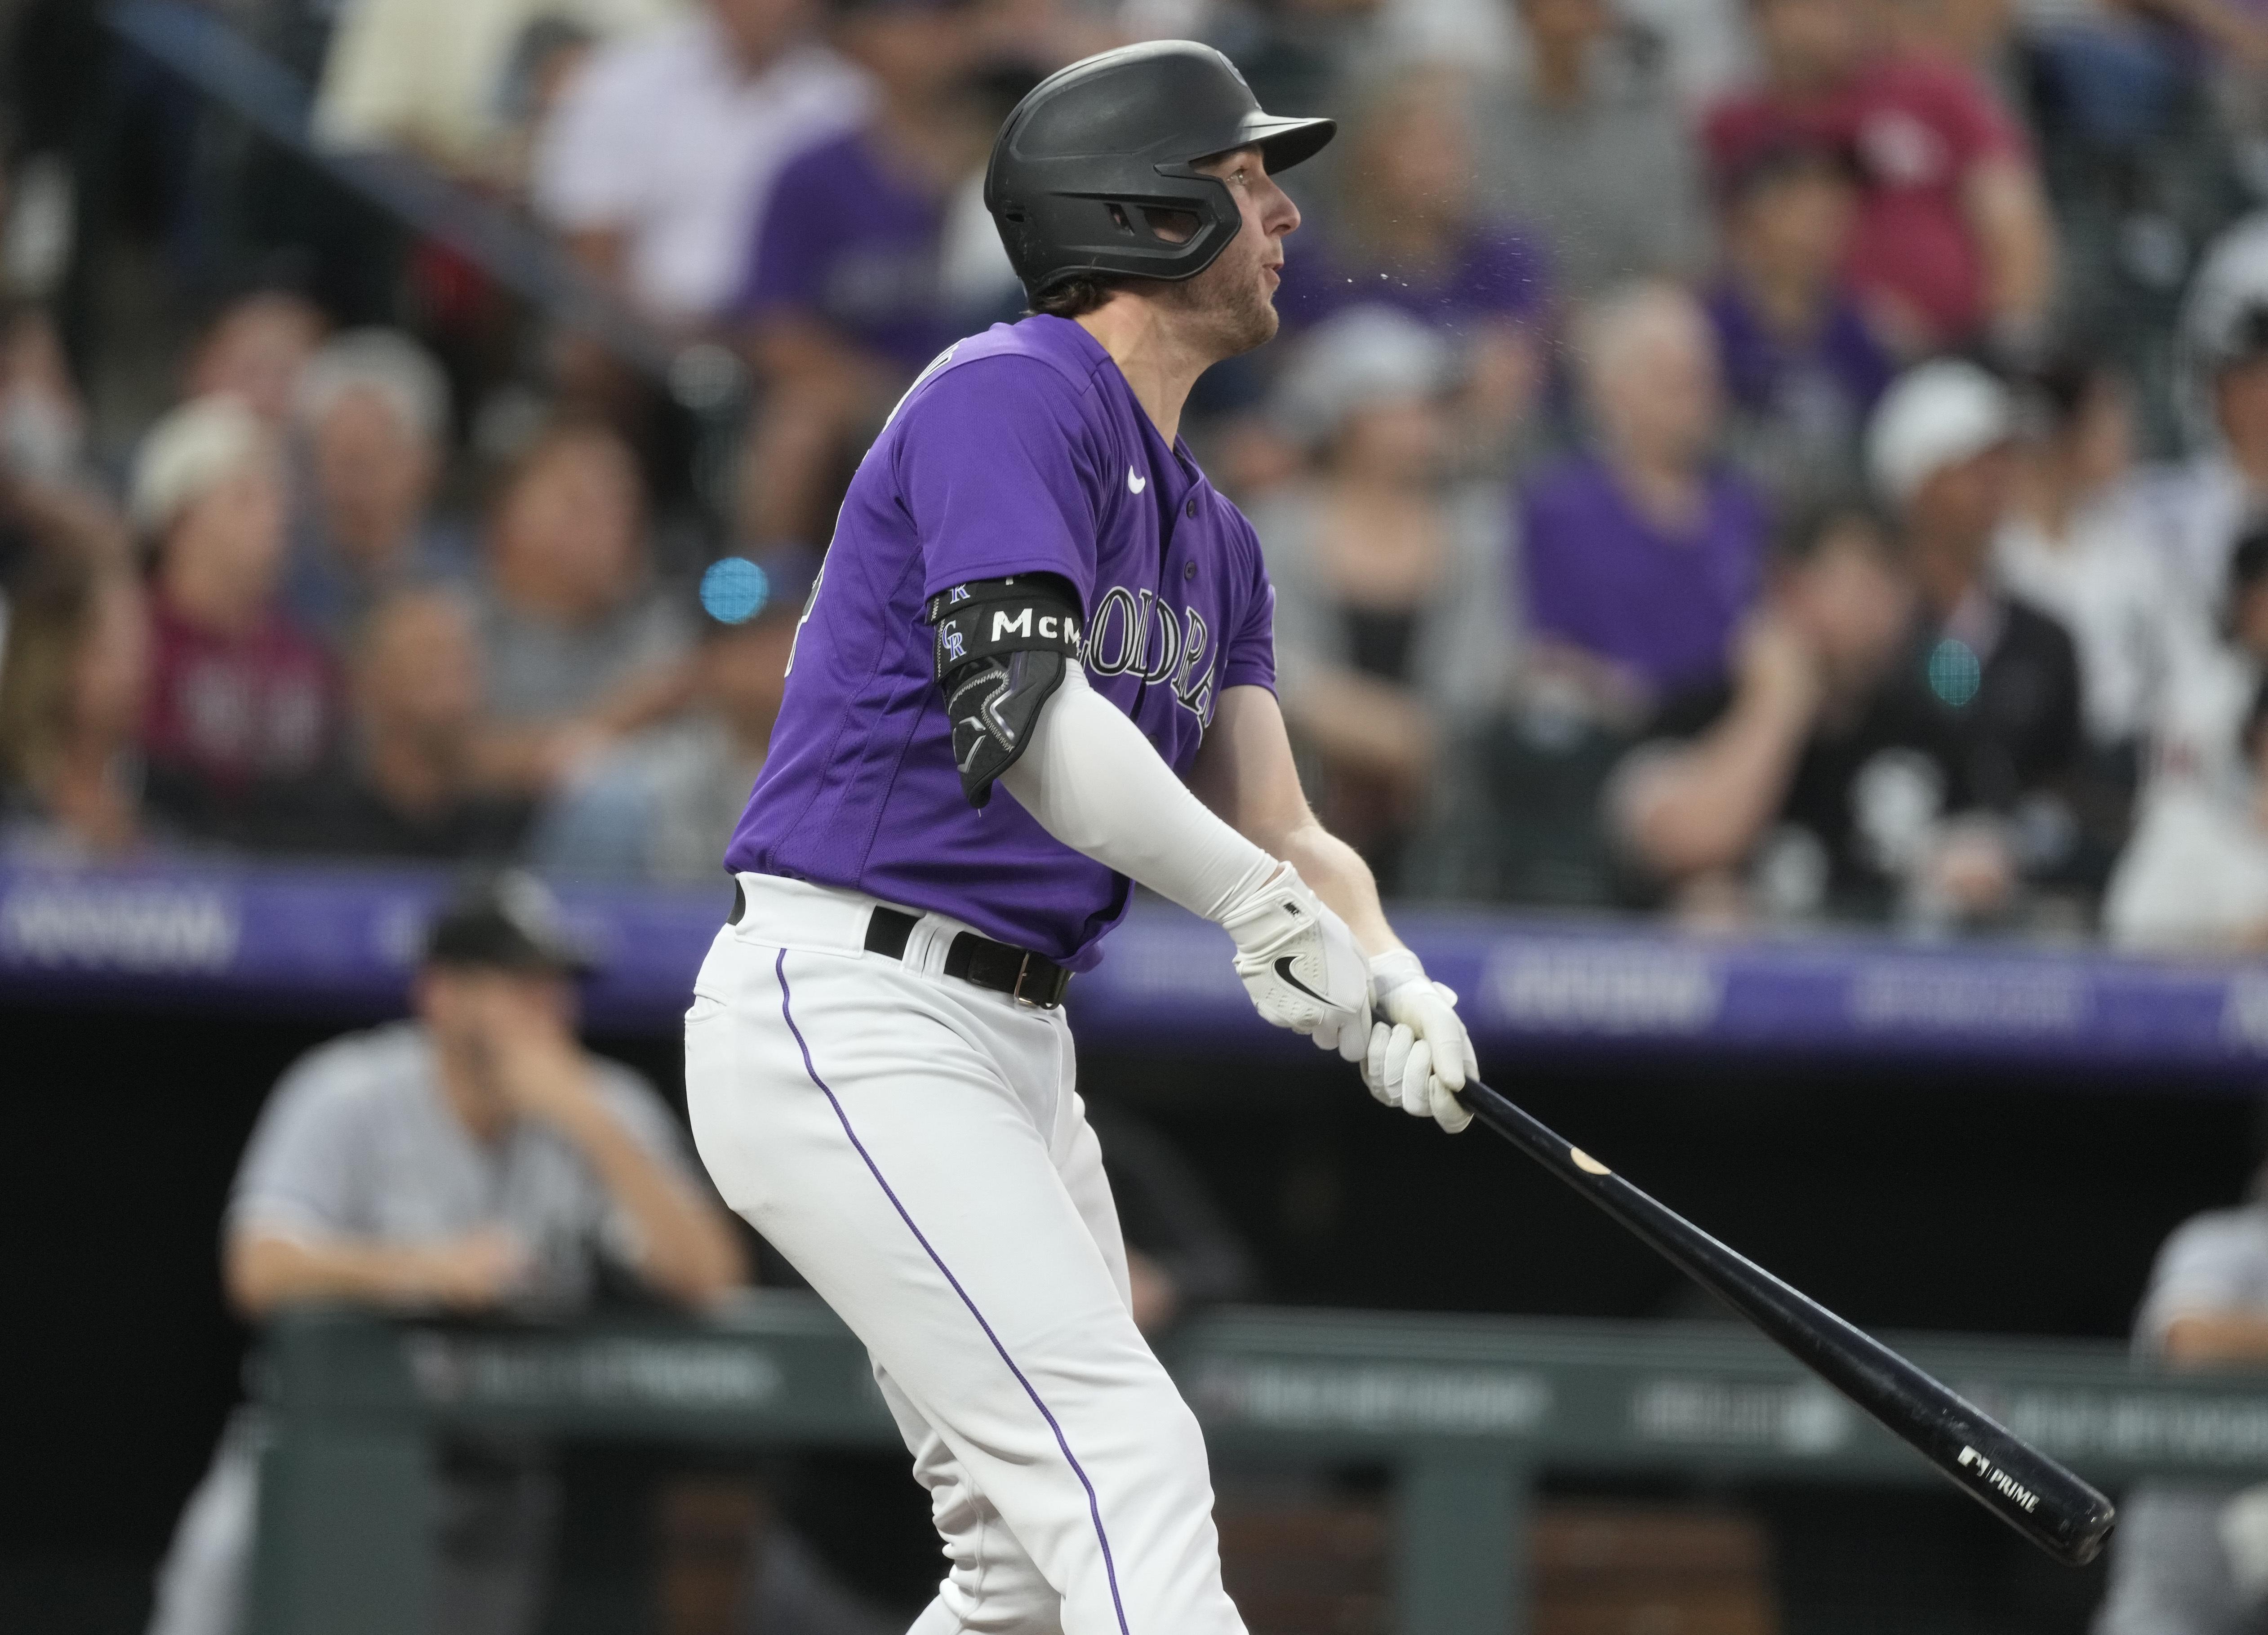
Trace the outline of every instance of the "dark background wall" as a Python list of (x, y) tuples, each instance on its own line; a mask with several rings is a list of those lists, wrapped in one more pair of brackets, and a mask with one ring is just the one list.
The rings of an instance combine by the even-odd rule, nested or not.
[[(1634, 1062), (1498, 1068), (1498, 1086), (1681, 1210), (1865, 1326), (2096, 1337), (2122, 1334), (2157, 1243), (2188, 1212), (2235, 1200), (2252, 1167), (2254, 1108), (2236, 1096), (1935, 1070), (1863, 1072), (1793, 1064), (1709, 1066)], [(11, 1480), (0, 1484), (0, 1628), (102, 1631), (137, 1628), (152, 1564), (238, 1391), (245, 1333), (223, 1310), (215, 1262), (219, 1212), (238, 1154), (270, 1084), (295, 1056), (349, 1023), (246, 1016), (0, 1007), (0, 1058), (10, 1118), (0, 1148), (0, 1293), (9, 1337), (0, 1351), (0, 1440)], [(1256, 1249), (1267, 1298), (1301, 1304), (1611, 1316), (1707, 1315), (1671, 1272), (1572, 1196), (1478, 1131), (1455, 1140), (1371, 1102), (1336, 1061), (1278, 1065), (1101, 1058), (1083, 1064), (1084, 1090), (1134, 1107), (1176, 1140)], [(928, 1572), (918, 1498), (903, 1477), (880, 1467), (859, 1478), (812, 1477), (808, 1502), (853, 1530), (880, 1506), (900, 1580)], [(1959, 1500), (1852, 1497), (1786, 1503), (1791, 1525), (1829, 1513), (1911, 1514), (1903, 1545), (1851, 1550), (1853, 1560), (1940, 1559), (1930, 1529), (1970, 1536)], [(595, 1042), (681, 1096), (677, 1042), (638, 1037)], [(2031, 1585), (2030, 1569), (1994, 1545), (1978, 1573)], [(1825, 1539), (1799, 1552), (1815, 1564), (1837, 1551)]]

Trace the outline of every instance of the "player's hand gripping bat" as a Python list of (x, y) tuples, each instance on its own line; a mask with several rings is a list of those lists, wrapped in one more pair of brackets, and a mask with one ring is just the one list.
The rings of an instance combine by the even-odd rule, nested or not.
[(2017, 1437), (1927, 1374), (1778, 1278), (1707, 1234), (1563, 1138), (1476, 1078), (1469, 1081), (1460, 1097), (1479, 1121), (1595, 1204), (1921, 1454), (1959, 1487), (2053, 1557), (2075, 1566), (2097, 1555), (2116, 1521), (2114, 1507), (2101, 1492)]

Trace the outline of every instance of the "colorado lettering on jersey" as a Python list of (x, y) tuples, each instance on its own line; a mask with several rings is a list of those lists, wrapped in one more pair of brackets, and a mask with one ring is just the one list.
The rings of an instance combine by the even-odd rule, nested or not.
[(1212, 717), (1214, 656), (1209, 648), (1211, 633), (1200, 611), (1186, 605), (1178, 619), (1167, 602), (1152, 592), (1112, 586), (1098, 600), (1086, 645), (1085, 662), (1089, 674), (1104, 676), (1132, 673), (1152, 686), (1169, 682), (1175, 698), (1209, 727)]

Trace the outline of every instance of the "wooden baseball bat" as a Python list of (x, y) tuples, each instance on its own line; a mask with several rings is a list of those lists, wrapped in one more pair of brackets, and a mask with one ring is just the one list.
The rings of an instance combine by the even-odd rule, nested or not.
[(2034, 1448), (1923, 1370), (1695, 1226), (1571, 1144), (1485, 1084), (1473, 1079), (1460, 1097), (1476, 1119), (1581, 1194), (1744, 1317), (1931, 1462), (1961, 1489), (2058, 1560), (2077, 1566), (2095, 1558), (2116, 1522), (2116, 1512), (2106, 1497), (2061, 1464)]

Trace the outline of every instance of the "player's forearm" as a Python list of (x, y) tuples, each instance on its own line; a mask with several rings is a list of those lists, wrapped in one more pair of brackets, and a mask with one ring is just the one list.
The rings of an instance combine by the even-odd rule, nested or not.
[(432, 1255), (422, 1248), (337, 1241), (317, 1242), (251, 1230), (231, 1236), (225, 1253), (224, 1278), (231, 1301), (244, 1316), (257, 1319), (291, 1304), (328, 1300), (389, 1307), (416, 1305), (427, 1300), (432, 1292)]
[(1275, 859), (1210, 810), (1181, 782), (1130, 718), (1089, 688), (1075, 667), (1035, 723), (1021, 755), (998, 781), (1056, 839), (1205, 918), (1217, 918), (1241, 887), (1270, 873)]
[(622, 1128), (593, 1096), (585, 1106), (553, 1120), (580, 1148), (610, 1196), (631, 1219), (640, 1248), (639, 1273), (659, 1291), (689, 1306), (707, 1303), (745, 1284), (747, 1272), (744, 1256), (724, 1222)]
[(1284, 836), (1280, 854), (1297, 869), (1318, 896), (1344, 920), (1366, 955), (1373, 957), (1403, 946), (1384, 915), (1373, 874), (1359, 852), (1312, 818)]

